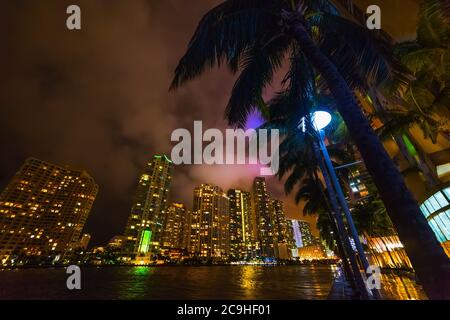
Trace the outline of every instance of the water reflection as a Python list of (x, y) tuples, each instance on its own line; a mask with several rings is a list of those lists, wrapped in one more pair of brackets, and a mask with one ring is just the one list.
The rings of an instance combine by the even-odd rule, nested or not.
[[(329, 266), (304, 266), (279, 266), (275, 267), (257, 266), (220, 266), (186, 267), (181, 266), (165, 267), (134, 267), (82, 268), (82, 291), (68, 291), (65, 286), (66, 276), (64, 269), (25, 269), (12, 271), (8, 270), (0, 271), (0, 299), (188, 299), (235, 299), (239, 300), (252, 299), (281, 299), (286, 300), (309, 299), (327, 299), (337, 268)], [(425, 299), (425, 295), (412, 279), (390, 275), (382, 275), (382, 294), (387, 299)]]
[(251, 266), (243, 266), (241, 274), (240, 281), (239, 281), (241, 286), (247, 293), (251, 293), (256, 287), (256, 282), (255, 282), (257, 271), (257, 269)]
[(383, 274), (381, 278), (382, 287), (381, 292), (382, 296), (386, 299), (395, 300), (426, 300), (427, 298), (422, 289), (414, 280), (407, 276), (400, 276), (393, 274)]
[(116, 289), (118, 293), (117, 299), (131, 300), (142, 299), (142, 295), (143, 297), (149, 289), (152, 284), (151, 277), (155, 271), (155, 267), (138, 266), (138, 267), (125, 268), (124, 271), (128, 271), (126, 276), (123, 280), (119, 278), (116, 284)]

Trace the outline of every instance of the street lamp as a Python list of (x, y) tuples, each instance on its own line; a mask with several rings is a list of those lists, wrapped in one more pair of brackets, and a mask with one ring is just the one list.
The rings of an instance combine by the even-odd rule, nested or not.
[[(339, 203), (345, 214), (351, 233), (353, 239), (365, 272), (367, 272), (369, 265), (368, 261), (361, 243), (346, 200), (341, 186), (338, 179), (325, 144), (325, 134), (323, 130), (325, 128), (331, 123), (332, 118), (331, 114), (325, 111), (317, 111), (312, 114), (312, 122), (316, 130), (319, 134), (319, 146), (325, 162), (329, 176), (336, 192)], [(376, 297), (380, 297), (378, 291), (374, 290), (373, 292)], [(322, 173), (326, 175), (326, 172)]]
[(331, 114), (325, 111), (317, 111), (312, 114), (312, 122), (316, 130), (320, 132), (322, 130), (328, 126), (331, 122), (332, 118)]

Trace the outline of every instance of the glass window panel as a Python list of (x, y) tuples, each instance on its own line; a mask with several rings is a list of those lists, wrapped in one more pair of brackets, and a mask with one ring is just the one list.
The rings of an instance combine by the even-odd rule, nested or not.
[(428, 217), (429, 215), (429, 214), (428, 210), (424, 204), (423, 203), (420, 207), (421, 210), (425, 217)]
[(429, 213), (430, 213), (430, 214), (434, 212), (435, 210), (431, 205), (429, 201), (430, 200), (426, 200), (424, 204), (427, 208)]
[(450, 220), (447, 213), (445, 212), (443, 212), (439, 214), (439, 217), (443, 223), (445, 227), (446, 231), (445, 230), (445, 235), (448, 241), (449, 239), (450, 241)]
[(446, 240), (450, 240), (450, 231), (447, 225), (446, 220), (446, 215), (442, 213), (435, 217), (435, 220), (438, 226), (442, 232)]
[(435, 219), (433, 219), (429, 221), (432, 228), (437, 237), (437, 238), (441, 243), (445, 241), (446, 241), (444, 236), (442, 232), (434, 220)]
[(447, 198), (448, 199), (450, 199), (450, 187), (448, 187), (443, 190), (443, 191)]
[(444, 213), (446, 213), (447, 219), (449, 219), (450, 221), (450, 210), (448, 210)]
[(449, 205), (449, 203), (442, 193), (443, 192), (439, 192), (435, 194), (434, 197), (437, 200), (441, 207), (444, 207)]
[(441, 207), (437, 200), (433, 196), (428, 199), (430, 203), (434, 209), (434, 211), (436, 211), (440, 209)]

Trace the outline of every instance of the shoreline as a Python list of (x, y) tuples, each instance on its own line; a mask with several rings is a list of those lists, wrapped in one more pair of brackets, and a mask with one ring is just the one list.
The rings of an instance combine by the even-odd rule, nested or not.
[[(108, 268), (131, 267), (221, 267), (225, 266), (236, 267), (248, 266), (269, 267), (276, 267), (299, 266), (329, 266), (336, 265), (336, 263), (308, 263), (286, 264), (237, 264), (224, 263), (220, 264), (147, 264), (143, 265), (125, 264), (104, 264), (100, 265), (90, 264), (82, 264), (78, 267), (99, 268)], [(14, 266), (1, 266), (0, 271), (7, 270), (30, 269), (53, 269), (66, 268), (72, 264), (68, 264), (66, 265), (36, 265)]]

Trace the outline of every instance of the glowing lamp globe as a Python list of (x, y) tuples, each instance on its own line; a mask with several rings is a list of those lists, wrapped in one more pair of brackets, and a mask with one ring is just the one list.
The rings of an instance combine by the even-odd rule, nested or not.
[(332, 118), (331, 114), (325, 111), (316, 111), (318, 112), (314, 112), (312, 121), (314, 126), (315, 126), (316, 130), (320, 130), (319, 131), (323, 129), (329, 125), (332, 119)]

